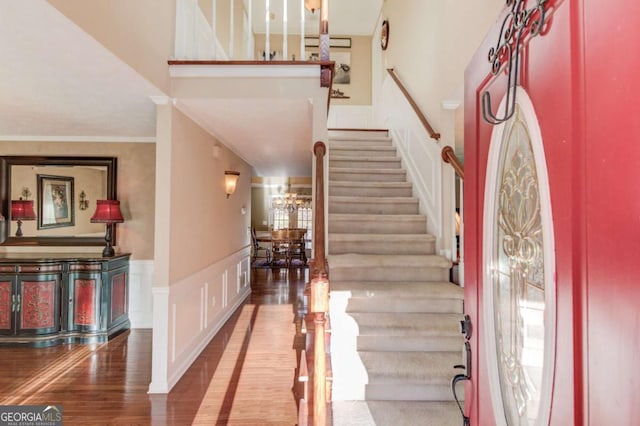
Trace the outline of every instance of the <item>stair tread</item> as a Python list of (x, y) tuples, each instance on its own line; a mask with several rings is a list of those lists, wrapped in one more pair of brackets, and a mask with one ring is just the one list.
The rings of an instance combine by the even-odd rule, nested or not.
[(343, 145), (331, 148), (330, 154), (337, 153), (341, 151), (350, 151), (355, 150), (362, 151), (360, 150), (375, 151), (393, 151), (395, 154), (396, 148), (392, 146), (388, 146), (372, 145), (368, 146), (363, 143), (357, 143), (350, 145)]
[(329, 213), (329, 221), (336, 220), (372, 221), (422, 221), (426, 220), (426, 216), (421, 214), (364, 214), (342, 213)]
[(328, 138), (329, 142), (336, 141), (387, 141), (391, 142), (392, 138), (388, 136), (373, 136), (375, 135), (367, 136), (358, 136), (354, 135), (352, 136), (332, 136)]
[(464, 289), (450, 282), (382, 282), (360, 281), (337, 281), (331, 280), (331, 291), (351, 291), (352, 298), (361, 297), (406, 297), (414, 299), (419, 298), (448, 299), (458, 299), (462, 300), (464, 297)]
[(347, 155), (335, 155), (330, 157), (330, 161), (341, 161), (364, 162), (399, 162), (400, 158), (396, 156), (369, 156)]
[(409, 182), (400, 182), (378, 181), (355, 181), (333, 180), (329, 180), (329, 186), (340, 187), (348, 187), (371, 188), (378, 188), (382, 187), (387, 188), (412, 188), (412, 184)]
[(333, 424), (337, 426), (347, 425), (354, 426), (371, 426), (375, 425), (382, 426), (400, 425), (407, 426), (436, 426), (459, 425), (461, 417), (459, 409), (455, 402), (447, 401), (332, 401)]
[(401, 203), (417, 203), (419, 202), (418, 198), (414, 197), (399, 197), (385, 196), (381, 197), (367, 196), (329, 196), (330, 203), (333, 202), (365, 203), (388, 203), (392, 204)]
[(463, 338), (460, 329), (460, 321), (463, 319), (461, 314), (441, 313), (402, 313), (394, 312), (384, 313), (376, 312), (372, 313), (364, 312), (348, 312), (350, 316), (354, 318), (359, 328), (359, 335), (400, 336), (447, 336), (460, 337), (461, 343)]
[(348, 173), (355, 174), (353, 173), (368, 174), (406, 174), (406, 170), (399, 168), (374, 168), (366, 169), (354, 167), (337, 167), (333, 166), (329, 168), (329, 175), (331, 176), (332, 173)]
[(428, 234), (383, 234), (361, 233), (352, 234), (344, 233), (329, 233), (329, 241), (369, 241), (378, 242), (382, 241), (387, 242), (432, 242), (436, 240), (435, 236)]
[(330, 269), (354, 267), (383, 267), (388, 268), (393, 267), (397, 268), (426, 267), (430, 267), (451, 268), (452, 264), (450, 260), (442, 256), (436, 255), (400, 255), (378, 254), (359, 254), (350, 253), (346, 254), (335, 254), (329, 255), (329, 261)]
[(429, 352), (359, 351), (359, 354), (368, 373), (369, 379), (369, 384), (394, 383), (427, 385), (440, 384), (449, 385), (453, 376), (458, 372), (452, 366), (462, 363), (462, 351)]

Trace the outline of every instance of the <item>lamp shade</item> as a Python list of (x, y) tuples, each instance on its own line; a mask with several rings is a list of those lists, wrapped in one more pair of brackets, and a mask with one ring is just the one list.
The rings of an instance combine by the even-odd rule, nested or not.
[(93, 215), (90, 220), (93, 223), (120, 223), (125, 222), (121, 212), (120, 207), (120, 202), (117, 200), (96, 200), (96, 209)]
[(225, 191), (228, 199), (230, 197), (229, 196), (235, 192), (236, 187), (237, 183), (240, 173), (236, 171), (225, 171)]
[(36, 215), (34, 209), (34, 200), (11, 200), (11, 220), (36, 220)]

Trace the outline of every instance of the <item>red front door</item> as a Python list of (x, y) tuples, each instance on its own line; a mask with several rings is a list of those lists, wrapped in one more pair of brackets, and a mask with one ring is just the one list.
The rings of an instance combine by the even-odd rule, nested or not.
[[(503, 124), (490, 124), (491, 116), (482, 107), (484, 92), (490, 93), (492, 114), (500, 118), (511, 109), (505, 100), (508, 84), (507, 55), (499, 56), (504, 64), (496, 77), (491, 73), (490, 49), (504, 38), (503, 20), (516, 2), (512, 0), (473, 58), (465, 74), (465, 309), (472, 322), (472, 379), (466, 390), (466, 409), (473, 425), (515, 424), (590, 425), (634, 425), (640, 417), (640, 381), (633, 366), (640, 350), (640, 245), (640, 121), (636, 112), (640, 97), (640, 5), (636, 2), (547, 0), (545, 24), (540, 34), (531, 38), (531, 22), (524, 31), (520, 46), (517, 84), (515, 114)], [(520, 10), (533, 10), (541, 1), (524, 1)], [(516, 53), (516, 40), (509, 47)]]

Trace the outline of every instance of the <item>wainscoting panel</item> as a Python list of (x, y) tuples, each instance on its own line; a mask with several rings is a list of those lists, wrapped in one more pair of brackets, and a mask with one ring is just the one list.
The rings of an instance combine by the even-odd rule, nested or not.
[(439, 251), (443, 228), (442, 221), (442, 161), (440, 155), (442, 145), (430, 137), (405, 97), (391, 78), (387, 77), (384, 82), (381, 92), (381, 98), (375, 109), (375, 114), (378, 125), (389, 130), (407, 173), (414, 187), (414, 195), (420, 199), (420, 213), (427, 215), (427, 231), (436, 237), (437, 245), (436, 250)]
[[(167, 353), (165, 383), (161, 382), (154, 371), (150, 393), (166, 393), (173, 387), (226, 321), (250, 293), (249, 283), (242, 278), (247, 276), (250, 259), (250, 245), (241, 250), (176, 283), (169, 287), (168, 304), (165, 319), (160, 318), (163, 314), (154, 315), (154, 335), (153, 350), (156, 361), (156, 351)], [(156, 344), (156, 334), (160, 335), (164, 332), (155, 328), (164, 326), (170, 328), (163, 347)], [(153, 367), (162, 373), (162, 366), (156, 366), (155, 361)]]
[(361, 129), (373, 128), (373, 120), (372, 107), (368, 105), (331, 105), (328, 118), (328, 128), (363, 128)]
[(154, 260), (130, 260), (130, 267), (129, 292), (129, 316), (131, 323), (131, 328), (151, 328), (153, 324), (153, 302), (152, 293)]

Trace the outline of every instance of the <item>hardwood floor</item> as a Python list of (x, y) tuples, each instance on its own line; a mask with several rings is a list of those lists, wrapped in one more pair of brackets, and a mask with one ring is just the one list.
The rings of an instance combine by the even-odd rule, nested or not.
[(0, 348), (0, 405), (62, 405), (64, 425), (292, 425), (296, 424), (296, 402), (292, 390), (297, 357), (293, 345), (296, 328), (294, 321), (297, 312), (304, 309), (302, 295), (308, 269), (275, 270), (255, 268), (252, 272), (252, 294), (245, 304), (233, 315), (168, 395), (148, 395), (147, 391), (151, 376), (151, 330), (139, 329), (128, 331), (101, 345), (65, 345), (46, 348)]

